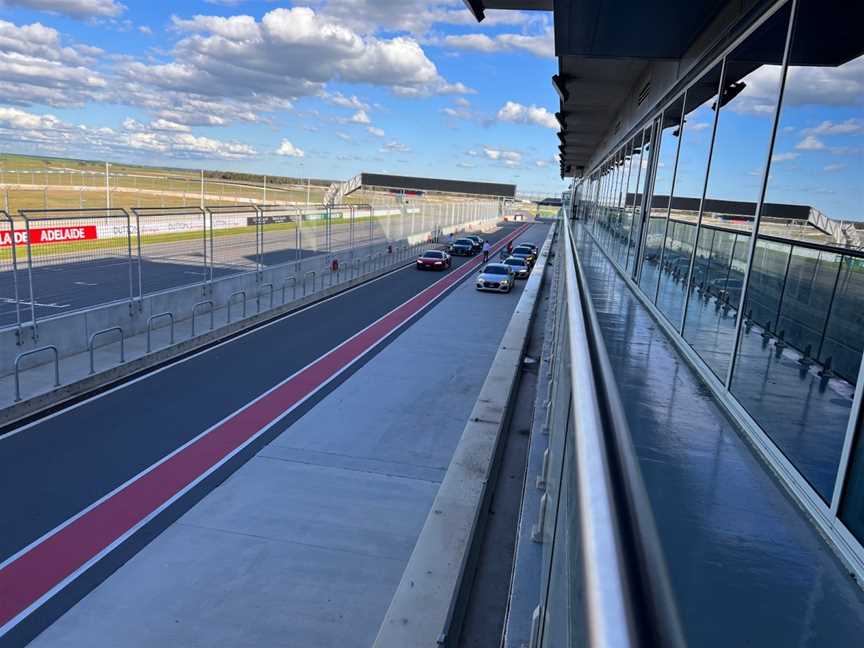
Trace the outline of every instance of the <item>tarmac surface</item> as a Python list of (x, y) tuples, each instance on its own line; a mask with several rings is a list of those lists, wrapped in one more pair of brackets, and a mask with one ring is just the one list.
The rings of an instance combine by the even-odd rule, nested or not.
[[(406, 305), (433, 288), (429, 303), (436, 303), (447, 289), (448, 275), (471, 277), (459, 269), (480, 260), (455, 259), (453, 270), (443, 274), (401, 270), (262, 327), (96, 397), (0, 439), (0, 484), (22, 495), (6, 513), (0, 538), (0, 594), (4, 571), (9, 572), (33, 547), (42, 548), (46, 537), (54, 541), (69, 529), (56, 529), (83, 511), (86, 518), (95, 502), (97, 513), (104, 498), (110, 503), (115, 489), (151, 470), (160, 470), (198, 444), (202, 431), (221, 428), (245, 407), (266, 402), (271, 390), (290, 377), (303, 379), (304, 372), (334, 352), (349, 349), (359, 335), (363, 336), (397, 313), (403, 323), (369, 347), (374, 356), (427, 310), (405, 311)], [(22, 618), (4, 617), (8, 641), (28, 636), (81, 597), (279, 434), (291, 426), (370, 359), (361, 355), (347, 364), (268, 425), (265, 432), (202, 478), (201, 482), (126, 538), (126, 544), (69, 581), (58, 584), (60, 595), (45, 598)], [(340, 439), (357, 443), (374, 423), (351, 416), (341, 419)], [(436, 414), (421, 407), (405, 407), (405, 403), (423, 403), (422, 394), (405, 394), (394, 407), (425, 417)], [(383, 445), (367, 456), (370, 461), (394, 462)], [(471, 341), (471, 328), (459, 327), (447, 333)], [(335, 420), (316, 428), (311, 438), (320, 438), (323, 430), (335, 430)], [(400, 367), (413, 375), (428, 368), (408, 362)], [(314, 448), (313, 456), (338, 456), (333, 449)], [(531, 239), (542, 240), (546, 225), (533, 227)], [(517, 228), (508, 223), (491, 241)], [(457, 392), (471, 410), (470, 394)], [(473, 299), (473, 287), (465, 286), (456, 290), (469, 290)]]

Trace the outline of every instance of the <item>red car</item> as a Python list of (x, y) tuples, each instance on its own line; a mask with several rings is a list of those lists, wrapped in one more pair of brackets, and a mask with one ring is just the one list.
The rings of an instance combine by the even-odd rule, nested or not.
[(422, 270), (432, 269), (433, 270), (443, 270), (451, 267), (452, 258), (445, 252), (437, 250), (427, 250), (417, 258), (416, 265), (417, 269)]

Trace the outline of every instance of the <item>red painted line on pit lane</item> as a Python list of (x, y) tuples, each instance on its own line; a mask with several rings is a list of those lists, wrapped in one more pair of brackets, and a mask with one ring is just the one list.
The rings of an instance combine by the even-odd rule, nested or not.
[[(462, 265), (387, 314), (369, 327), (330, 351), (261, 398), (238, 411), (168, 459), (135, 478), (112, 495), (52, 534), (44, 537), (0, 570), (0, 628), (5, 633), (40, 605), (50, 598), (51, 591), (141, 523), (150, 515), (256, 435), (393, 332), (475, 269), (481, 262), (476, 258)], [(525, 224), (494, 245), (496, 251), (530, 227)]]

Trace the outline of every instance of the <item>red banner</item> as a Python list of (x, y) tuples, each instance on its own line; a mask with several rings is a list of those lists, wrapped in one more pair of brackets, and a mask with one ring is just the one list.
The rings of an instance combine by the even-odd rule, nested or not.
[[(67, 243), (85, 240), (93, 240), (98, 238), (97, 226), (93, 225), (85, 225), (86, 226), (64, 227), (36, 228), (29, 230), (31, 244)], [(15, 229), (14, 240), (16, 246), (27, 245), (27, 231)], [(12, 243), (12, 233), (6, 230), (0, 232), (0, 247), (10, 247)]]

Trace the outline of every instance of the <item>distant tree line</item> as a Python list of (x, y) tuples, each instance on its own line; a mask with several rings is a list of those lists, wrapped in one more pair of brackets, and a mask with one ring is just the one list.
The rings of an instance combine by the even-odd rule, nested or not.
[[(210, 179), (249, 183), (251, 184), (262, 185), (264, 181), (264, 175), (229, 171), (205, 171), (205, 178)], [(307, 184), (307, 178), (295, 178), (280, 176), (275, 176), (267, 175), (267, 182), (269, 186)], [(315, 179), (313, 178), (308, 180), (311, 185), (315, 186), (328, 187), (334, 181), (323, 179)]]

